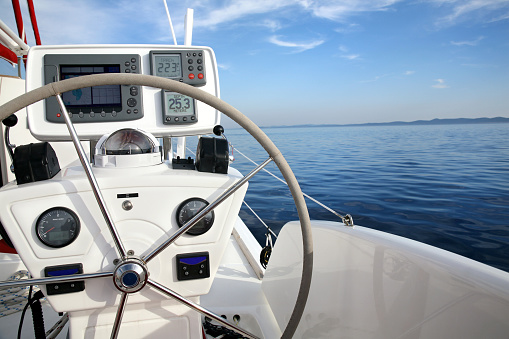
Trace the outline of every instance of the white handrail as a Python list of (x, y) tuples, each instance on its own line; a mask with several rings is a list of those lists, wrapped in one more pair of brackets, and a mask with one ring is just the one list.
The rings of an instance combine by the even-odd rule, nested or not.
[(13, 32), (1, 19), (0, 22), (0, 42), (12, 51), (18, 56), (22, 56), (27, 55), (30, 47)]

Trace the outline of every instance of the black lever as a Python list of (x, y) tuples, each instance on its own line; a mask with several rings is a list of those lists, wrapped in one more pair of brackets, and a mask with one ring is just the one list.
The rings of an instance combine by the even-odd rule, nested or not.
[(14, 113), (3, 120), (2, 123), (7, 127), (13, 127), (17, 124), (18, 120), (17, 116)]
[[(14, 156), (14, 150), (16, 147), (16, 145), (10, 143), (9, 132), (10, 132), (10, 128), (15, 126), (17, 124), (18, 120), (17, 115), (13, 114), (2, 120), (2, 123), (6, 126), (5, 131), (5, 143), (11, 159), (11, 162), (13, 162)], [(11, 164), (11, 173), (13, 170), (13, 168)]]
[(224, 132), (224, 128), (220, 125), (216, 125), (213, 129), (213, 133), (217, 136), (222, 136)]

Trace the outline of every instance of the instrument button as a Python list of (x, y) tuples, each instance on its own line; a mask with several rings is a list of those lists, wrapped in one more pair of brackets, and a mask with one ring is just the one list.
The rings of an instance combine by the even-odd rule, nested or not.
[(136, 99), (132, 98), (130, 98), (127, 100), (127, 104), (129, 107), (133, 107), (137, 105), (137, 103)]

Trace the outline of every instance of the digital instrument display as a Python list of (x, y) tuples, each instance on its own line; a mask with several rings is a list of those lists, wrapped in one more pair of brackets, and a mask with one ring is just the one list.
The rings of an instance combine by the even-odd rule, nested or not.
[(155, 54), (153, 57), (154, 67), (155, 73), (154, 75), (166, 78), (182, 78), (182, 71), (181, 54)]
[(206, 84), (206, 71), (205, 66), (206, 62), (204, 50), (189, 49), (191, 50), (181, 49), (183, 50), (158, 50), (150, 51), (151, 74), (155, 76), (166, 78), (181, 82), (195, 86), (202, 86)]
[(196, 107), (194, 99), (188, 96), (179, 93), (167, 91), (162, 90), (163, 110), (163, 124), (186, 124), (193, 123), (197, 122)]
[(74, 241), (78, 236), (80, 229), (80, 223), (79, 219), (75, 213), (69, 209), (64, 207), (56, 207), (48, 210), (41, 214), (36, 223), (36, 233), (40, 241), (44, 244), (50, 247), (57, 248), (65, 247)]
[[(64, 103), (67, 107), (87, 107), (91, 108), (95, 107), (108, 108), (112, 110), (121, 111), (122, 107), (121, 89), (120, 85), (109, 85), (105, 86), (98, 86), (79, 89), (63, 93), (62, 96)], [(68, 79), (85, 75), (109, 73), (120, 73), (120, 65), (96, 65), (92, 66), (84, 65), (80, 65), (72, 66), (66, 65), (60, 67), (60, 76), (62, 80)]]
[[(143, 117), (142, 93), (140, 85), (105, 85), (78, 89), (62, 93), (62, 98), (73, 123), (114, 122), (136, 120)], [(44, 58), (44, 80), (46, 84), (60, 80), (64, 80), (89, 75), (120, 73), (141, 73), (141, 56), (136, 54), (46, 54)], [(60, 108), (55, 98), (47, 98), (46, 103), (46, 121), (54, 123), (64, 123)]]

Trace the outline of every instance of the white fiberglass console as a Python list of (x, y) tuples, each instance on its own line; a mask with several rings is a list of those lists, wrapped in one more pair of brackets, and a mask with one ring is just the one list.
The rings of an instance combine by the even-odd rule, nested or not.
[[(228, 166), (228, 147), (225, 139), (200, 138), (195, 164), (163, 161), (158, 137), (167, 137), (210, 134), (219, 123), (220, 113), (215, 109), (186, 95), (146, 86), (130, 85), (108, 85), (84, 88), (62, 93), (62, 100), (80, 139), (97, 141), (92, 167), (84, 151), (78, 147), (82, 166), (59, 167), (55, 152), (46, 151), (45, 161), (33, 161), (32, 147), (49, 148), (47, 142), (18, 146), (15, 153), (19, 157), (26, 148), (28, 155), (15, 167), (17, 180), (0, 188), (0, 228), (16, 249), (34, 279), (73, 279), (44, 284), (41, 288), (55, 311), (70, 313), (70, 338), (120, 337), (125, 338), (165, 338), (171, 330), (180, 338), (196, 338), (202, 335), (200, 315), (180, 303), (199, 311), (199, 297), (209, 292), (230, 236), (247, 188), (247, 183), (237, 185), (242, 178), (241, 174)], [(31, 48), (28, 58), (26, 85), (29, 91), (59, 80), (100, 73), (135, 73), (167, 78), (197, 87), (214, 96), (220, 96), (214, 51), (207, 47), (159, 46), (95, 46), (56, 46)], [(67, 141), (71, 138), (55, 96), (28, 106), (28, 122), (31, 133), (42, 141)], [(44, 167), (54, 172), (42, 178), (30, 174), (25, 181), (22, 169), (33, 170), (32, 163), (57, 165)], [(203, 213), (199, 222), (197, 213)]]
[[(219, 87), (217, 67), (214, 52), (209, 47), (145, 45), (84, 45), (80, 46), (38, 46), (31, 48), (28, 57), (26, 82), (27, 92), (55, 81), (91, 74), (114, 73), (132, 73), (157, 76), (183, 82), (200, 88), (208, 93), (219, 97)], [(81, 89), (61, 94), (62, 98), (70, 115), (81, 140), (96, 140), (115, 129), (134, 127), (147, 131), (157, 137), (168, 136), (181, 136), (211, 133), (214, 126), (220, 123), (220, 112), (187, 96), (150, 87), (121, 85), (109, 85)], [(56, 98), (52, 97), (27, 107), (30, 132), (39, 140), (71, 140), (59, 108)]]

